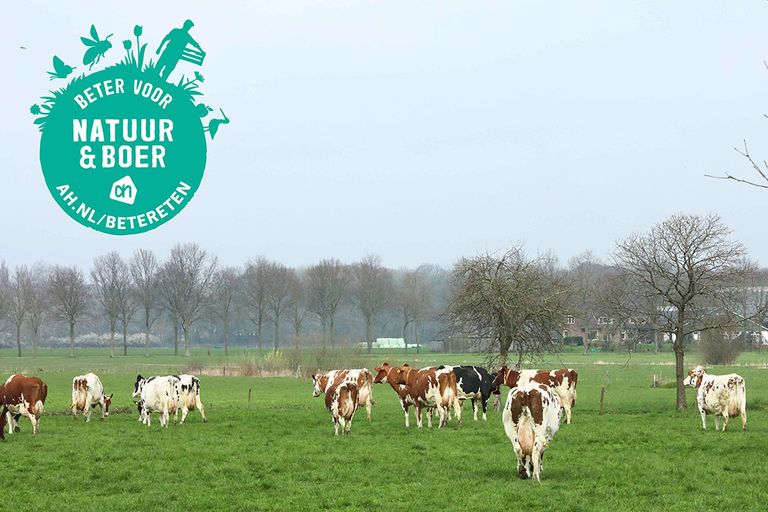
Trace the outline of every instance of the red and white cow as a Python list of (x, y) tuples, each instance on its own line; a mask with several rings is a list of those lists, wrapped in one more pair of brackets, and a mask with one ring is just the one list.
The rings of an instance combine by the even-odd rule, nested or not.
[(367, 415), (367, 420), (371, 422), (371, 412), (373, 403), (372, 390), (373, 376), (367, 368), (360, 369), (350, 369), (334, 370), (324, 374), (316, 374), (312, 375), (313, 385), (313, 397), (318, 397), (322, 394), (327, 394), (332, 387), (337, 386), (343, 382), (354, 382), (357, 386), (358, 405), (365, 406)]
[(139, 375), (135, 384), (133, 396), (139, 397), (140, 421), (151, 427), (151, 412), (160, 412), (160, 426), (168, 427), (170, 414), (176, 414), (181, 405), (181, 380), (176, 376), (156, 376), (145, 379)]
[(10, 435), (14, 430), (18, 431), (15, 416), (23, 415), (28, 417), (32, 424), (33, 435), (39, 431), (39, 422), (44, 410), (44, 405), (47, 395), (47, 385), (37, 377), (28, 377), (23, 375), (15, 374), (10, 376), (0, 388), (0, 439), (4, 439), (3, 431), (7, 420)]
[(578, 380), (578, 373), (572, 369), (546, 370), (524, 370), (518, 371), (510, 369), (505, 365), (500, 367), (492, 385), (494, 394), (499, 394), (500, 385), (504, 384), (511, 388), (530, 382), (548, 385), (559, 396), (562, 407), (564, 411), (567, 425), (571, 423), (571, 412), (577, 397), (576, 388)]
[(86, 422), (90, 422), (91, 411), (95, 406), (99, 405), (101, 409), (101, 418), (103, 419), (109, 415), (109, 409), (113, 394), (108, 395), (104, 394), (104, 389), (99, 377), (92, 373), (87, 374), (74, 377), (72, 383), (72, 403), (71, 408), (74, 420), (78, 411), (82, 412), (85, 418)]
[(330, 411), (334, 425), (335, 435), (339, 436), (339, 427), (341, 427), (341, 434), (345, 435), (349, 434), (354, 415), (360, 402), (357, 384), (351, 381), (343, 381), (337, 385), (327, 389), (325, 396), (325, 402), (326, 408)]
[(408, 407), (413, 404), (416, 408), (417, 427), (422, 429), (422, 409), (427, 408), (428, 427), (432, 427), (432, 410), (437, 409), (439, 420), (439, 428), (447, 425), (450, 409), (453, 409), (459, 424), (461, 424), (461, 405), (458, 397), (455, 374), (448, 368), (437, 369), (429, 368), (415, 369), (406, 364), (399, 368), (390, 366), (386, 361), (382, 366), (375, 368), (377, 373), (373, 383), (389, 383), (398, 396), (405, 416), (405, 427), (409, 427)]
[(742, 430), (746, 430), (746, 392), (744, 379), (736, 374), (718, 375), (709, 375), (702, 366), (698, 366), (688, 372), (688, 376), (684, 379), (684, 385), (691, 386), (697, 388), (696, 397), (697, 404), (702, 420), (702, 426), (706, 431), (706, 416), (710, 414), (714, 415), (715, 430), (718, 430), (718, 416), (723, 416), (723, 423), (722, 432), (726, 429), (730, 417), (740, 416), (742, 421)]
[(559, 428), (561, 403), (558, 394), (547, 385), (529, 382), (509, 390), (507, 399), (502, 416), (505, 431), (512, 444), (516, 455), (518, 476), (522, 479), (534, 478), (540, 482), (541, 464), (543, 455)]

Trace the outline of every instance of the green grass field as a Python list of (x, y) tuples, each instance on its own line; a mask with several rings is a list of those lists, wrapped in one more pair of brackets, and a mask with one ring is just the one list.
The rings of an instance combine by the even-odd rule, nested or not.
[[(560, 358), (580, 371), (578, 397), (572, 424), (562, 426), (546, 455), (541, 484), (516, 479), (514, 454), (501, 424), (501, 413), (489, 412), (488, 422), (472, 422), (470, 407), (464, 406), (464, 426), (416, 430), (414, 420), (406, 431), (395, 394), (388, 385), (375, 385), (373, 423), (367, 424), (363, 409), (355, 419), (350, 437), (336, 438), (322, 399), (311, 398), (311, 381), (292, 378), (202, 377), (202, 397), (210, 422), (203, 424), (197, 412), (191, 412), (186, 425), (160, 429), (156, 414), (151, 429), (139, 424), (130, 396), (136, 373), (155, 374), (180, 370), (188, 361), (165, 354), (107, 358), (103, 350), (82, 351), (74, 360), (57, 351), (42, 351), (38, 358), (16, 358), (11, 351), (0, 351), (0, 378), (17, 371), (40, 375), (50, 386), (40, 434), (33, 438), (28, 420), (21, 419), (21, 431), (0, 445), (5, 500), (20, 509), (101, 510), (383, 510), (409, 508), (449, 510), (765, 510), (768, 496), (768, 472), (763, 465), (768, 453), (768, 374), (762, 354), (743, 354), (737, 363), (754, 366), (712, 368), (712, 373), (738, 372), (747, 379), (748, 432), (741, 432), (738, 418), (731, 423), (733, 430), (725, 433), (702, 430), (690, 389), (688, 395), (689, 410), (680, 414), (674, 411), (674, 388), (651, 389), (651, 374), (673, 379), (673, 369), (670, 354), (644, 355), (567, 353)], [(98, 407), (90, 424), (63, 415), (70, 403), (72, 376), (88, 371), (98, 372), (108, 393), (115, 393), (113, 407), (131, 409), (98, 421)], [(408, 359), (414, 365), (472, 360), (473, 356), (428, 354)], [(222, 362), (222, 355), (199, 350), (192, 359), (213, 364)], [(404, 355), (378, 353), (370, 361), (369, 369), (385, 359), (400, 364)], [(605, 415), (599, 416), (600, 387), (606, 386)], [(249, 387), (253, 390), (250, 408), (246, 404)], [(689, 357), (688, 367), (697, 364), (696, 354)], [(560, 366), (559, 360), (540, 365)]]

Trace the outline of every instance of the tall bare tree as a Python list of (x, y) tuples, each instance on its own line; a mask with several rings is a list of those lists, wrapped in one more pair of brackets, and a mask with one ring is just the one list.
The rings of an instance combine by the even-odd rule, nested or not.
[(416, 328), (414, 329), (416, 341), (417, 354), (419, 350), (419, 323), (426, 319), (432, 307), (432, 299), (429, 281), (426, 275), (418, 270), (404, 270), (400, 276), (396, 292), (397, 308), (402, 317), (402, 336), (407, 345), (408, 339), (408, 328), (413, 324)]
[(48, 280), (48, 293), (50, 298), (53, 316), (69, 324), (70, 357), (75, 357), (75, 328), (77, 323), (87, 312), (89, 296), (89, 289), (81, 270), (74, 266), (70, 267), (57, 265), (51, 269)]
[[(715, 214), (705, 216), (677, 214), (656, 225), (648, 233), (635, 234), (619, 242), (614, 257), (615, 264), (624, 274), (632, 287), (640, 290), (648, 299), (657, 299), (661, 305), (656, 312), (644, 312), (650, 316), (659, 316), (664, 329), (673, 334), (677, 385), (676, 405), (679, 410), (686, 408), (685, 391), (683, 380), (686, 374), (684, 364), (685, 338), (693, 333), (723, 327), (732, 321), (730, 306), (734, 284), (743, 282), (746, 276), (755, 269), (745, 258), (746, 251), (743, 245), (730, 239), (731, 231)], [(765, 314), (762, 305), (755, 315)], [(630, 307), (639, 307), (630, 303)]]
[(144, 249), (139, 249), (134, 254), (129, 264), (133, 285), (136, 291), (143, 315), (143, 323), (145, 339), (145, 356), (149, 356), (150, 333), (153, 325), (159, 316), (159, 311), (157, 307), (158, 281), (159, 266), (156, 258), (152, 251)]
[(212, 311), (215, 316), (222, 322), (224, 351), (225, 355), (228, 355), (228, 338), (230, 326), (230, 320), (234, 310), (236, 297), (241, 278), (241, 273), (239, 269), (234, 267), (226, 267), (217, 271), (213, 280), (213, 290)]
[(335, 317), (349, 286), (350, 276), (348, 269), (339, 259), (325, 259), (307, 269), (306, 274), (307, 308), (319, 317), (322, 327), (322, 343), (325, 348), (329, 326), (331, 345), (335, 346)]
[(268, 315), (273, 324), (274, 351), (277, 352), (279, 344), (279, 333), (280, 319), (282, 315), (289, 306), (290, 293), (296, 279), (295, 271), (278, 262), (271, 262), (267, 268), (266, 275), (266, 302)]
[(15, 328), (15, 338), (17, 346), (17, 353), (18, 357), (22, 357), (21, 338), (21, 331), (30, 309), (30, 303), (32, 299), (32, 282), (29, 270), (24, 264), (16, 267), (10, 274), (6, 286), (6, 315)]
[(368, 255), (352, 266), (352, 273), (354, 277), (354, 282), (352, 292), (352, 300), (362, 315), (366, 325), (366, 340), (368, 354), (372, 352), (373, 335), (372, 330), (373, 324), (377, 317), (391, 302), (394, 292), (393, 280), (391, 272), (382, 266), (380, 258), (374, 255)]
[(497, 352), (504, 365), (511, 350), (517, 353), (517, 367), (521, 366), (526, 357), (556, 350), (554, 339), (556, 333), (561, 331), (562, 322), (568, 308), (570, 290), (565, 276), (554, 268), (551, 258), (547, 256), (529, 258), (520, 246), (498, 256), (488, 253), (472, 258), (462, 258), (455, 266), (452, 273), (453, 293), (446, 315), (453, 329), (483, 343), (492, 352)]
[(294, 340), (296, 348), (298, 349), (303, 324), (307, 313), (306, 280), (306, 274), (297, 274), (292, 283), (288, 298), (289, 304), (290, 318), (292, 326), (294, 330)]
[(163, 266), (163, 270), (160, 274), (160, 292), (164, 297), (173, 315), (177, 318), (183, 333), (186, 357), (191, 356), (189, 335), (191, 326), (199, 319), (211, 299), (211, 283), (217, 267), (217, 258), (194, 243), (178, 244), (172, 248), (170, 256)]
[(115, 250), (105, 255), (96, 257), (91, 272), (91, 276), (96, 297), (103, 309), (110, 327), (111, 357), (115, 357), (115, 347), (116, 327), (119, 311), (119, 304), (126, 285), (125, 278), (123, 271), (124, 264), (120, 256)]
[(263, 350), (263, 325), (266, 318), (267, 307), (266, 290), (266, 280), (267, 270), (270, 263), (265, 257), (259, 257), (246, 263), (243, 278), (243, 300), (248, 318), (252, 321), (256, 328), (257, 343), (259, 350)]
[(139, 293), (133, 282), (129, 266), (121, 259), (120, 262), (120, 273), (123, 284), (118, 295), (117, 309), (118, 317), (121, 323), (122, 330), (123, 352), (124, 357), (128, 355), (128, 349), (127, 334), (129, 325), (139, 306)]
[(47, 286), (49, 273), (49, 269), (43, 264), (34, 264), (30, 272), (31, 290), (30, 296), (28, 322), (32, 332), (33, 355), (37, 356), (40, 340), (41, 327), (48, 311), (49, 305), (49, 296), (47, 292)]

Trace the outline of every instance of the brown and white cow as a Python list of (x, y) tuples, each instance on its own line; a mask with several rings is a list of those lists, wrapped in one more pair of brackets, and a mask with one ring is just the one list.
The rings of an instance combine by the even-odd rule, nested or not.
[(428, 427), (432, 427), (432, 410), (437, 409), (439, 420), (439, 428), (448, 424), (450, 408), (454, 410), (458, 423), (461, 424), (461, 405), (458, 397), (455, 374), (448, 368), (437, 369), (432, 367), (419, 369), (411, 368), (407, 363), (400, 367), (392, 367), (386, 362), (375, 369), (377, 373), (373, 383), (389, 383), (398, 396), (405, 416), (405, 426), (409, 428), (409, 421), (408, 408), (413, 404), (416, 408), (417, 427), (422, 429), (422, 409), (427, 408)]
[(548, 447), (559, 427), (561, 406), (559, 396), (549, 386), (532, 382), (527, 382), (510, 390), (507, 399), (502, 416), (505, 431), (512, 444), (516, 455), (518, 476), (523, 479), (534, 478), (540, 482), (541, 464), (544, 452)]
[(322, 394), (327, 394), (330, 389), (344, 382), (354, 382), (357, 386), (358, 405), (365, 406), (367, 415), (367, 420), (371, 422), (371, 411), (373, 403), (372, 390), (373, 376), (367, 368), (360, 369), (350, 369), (334, 370), (324, 374), (316, 374), (312, 375), (313, 385), (313, 396), (318, 397)]
[(730, 417), (740, 416), (742, 421), (742, 430), (746, 430), (746, 392), (744, 379), (736, 374), (730, 374), (717, 376), (708, 374), (702, 366), (698, 366), (688, 372), (688, 375), (684, 381), (684, 385), (691, 386), (697, 388), (696, 397), (697, 404), (702, 420), (702, 426), (706, 431), (706, 417), (708, 413), (714, 415), (715, 430), (718, 430), (718, 416), (723, 416), (723, 424), (722, 431), (725, 431)]
[(111, 404), (112, 394), (106, 395), (102, 384), (98, 376), (92, 373), (87, 374), (74, 377), (72, 384), (72, 403), (71, 408), (74, 420), (78, 411), (82, 412), (85, 418), (86, 422), (90, 422), (91, 410), (98, 405), (100, 406), (102, 420), (109, 415), (109, 408)]
[(359, 403), (359, 394), (357, 384), (351, 381), (342, 381), (337, 385), (333, 386), (326, 391), (325, 398), (325, 402), (326, 408), (330, 411), (334, 425), (335, 435), (339, 436), (339, 427), (341, 427), (341, 434), (345, 435), (349, 434), (353, 418)]
[(575, 404), (577, 396), (576, 389), (578, 378), (578, 373), (572, 369), (546, 370), (524, 370), (518, 371), (510, 369), (503, 364), (498, 371), (492, 385), (493, 393), (497, 395), (502, 384), (512, 388), (531, 382), (548, 385), (559, 396), (562, 407), (564, 411), (567, 425), (571, 423), (571, 411)]
[(15, 430), (15, 420), (13, 416), (23, 415), (28, 417), (32, 423), (33, 435), (39, 431), (39, 421), (44, 411), (44, 404), (47, 394), (47, 385), (37, 377), (28, 377), (23, 375), (15, 374), (10, 376), (0, 388), (0, 432), (0, 439), (4, 439), (3, 431), (7, 420), (9, 424), (9, 434)]

